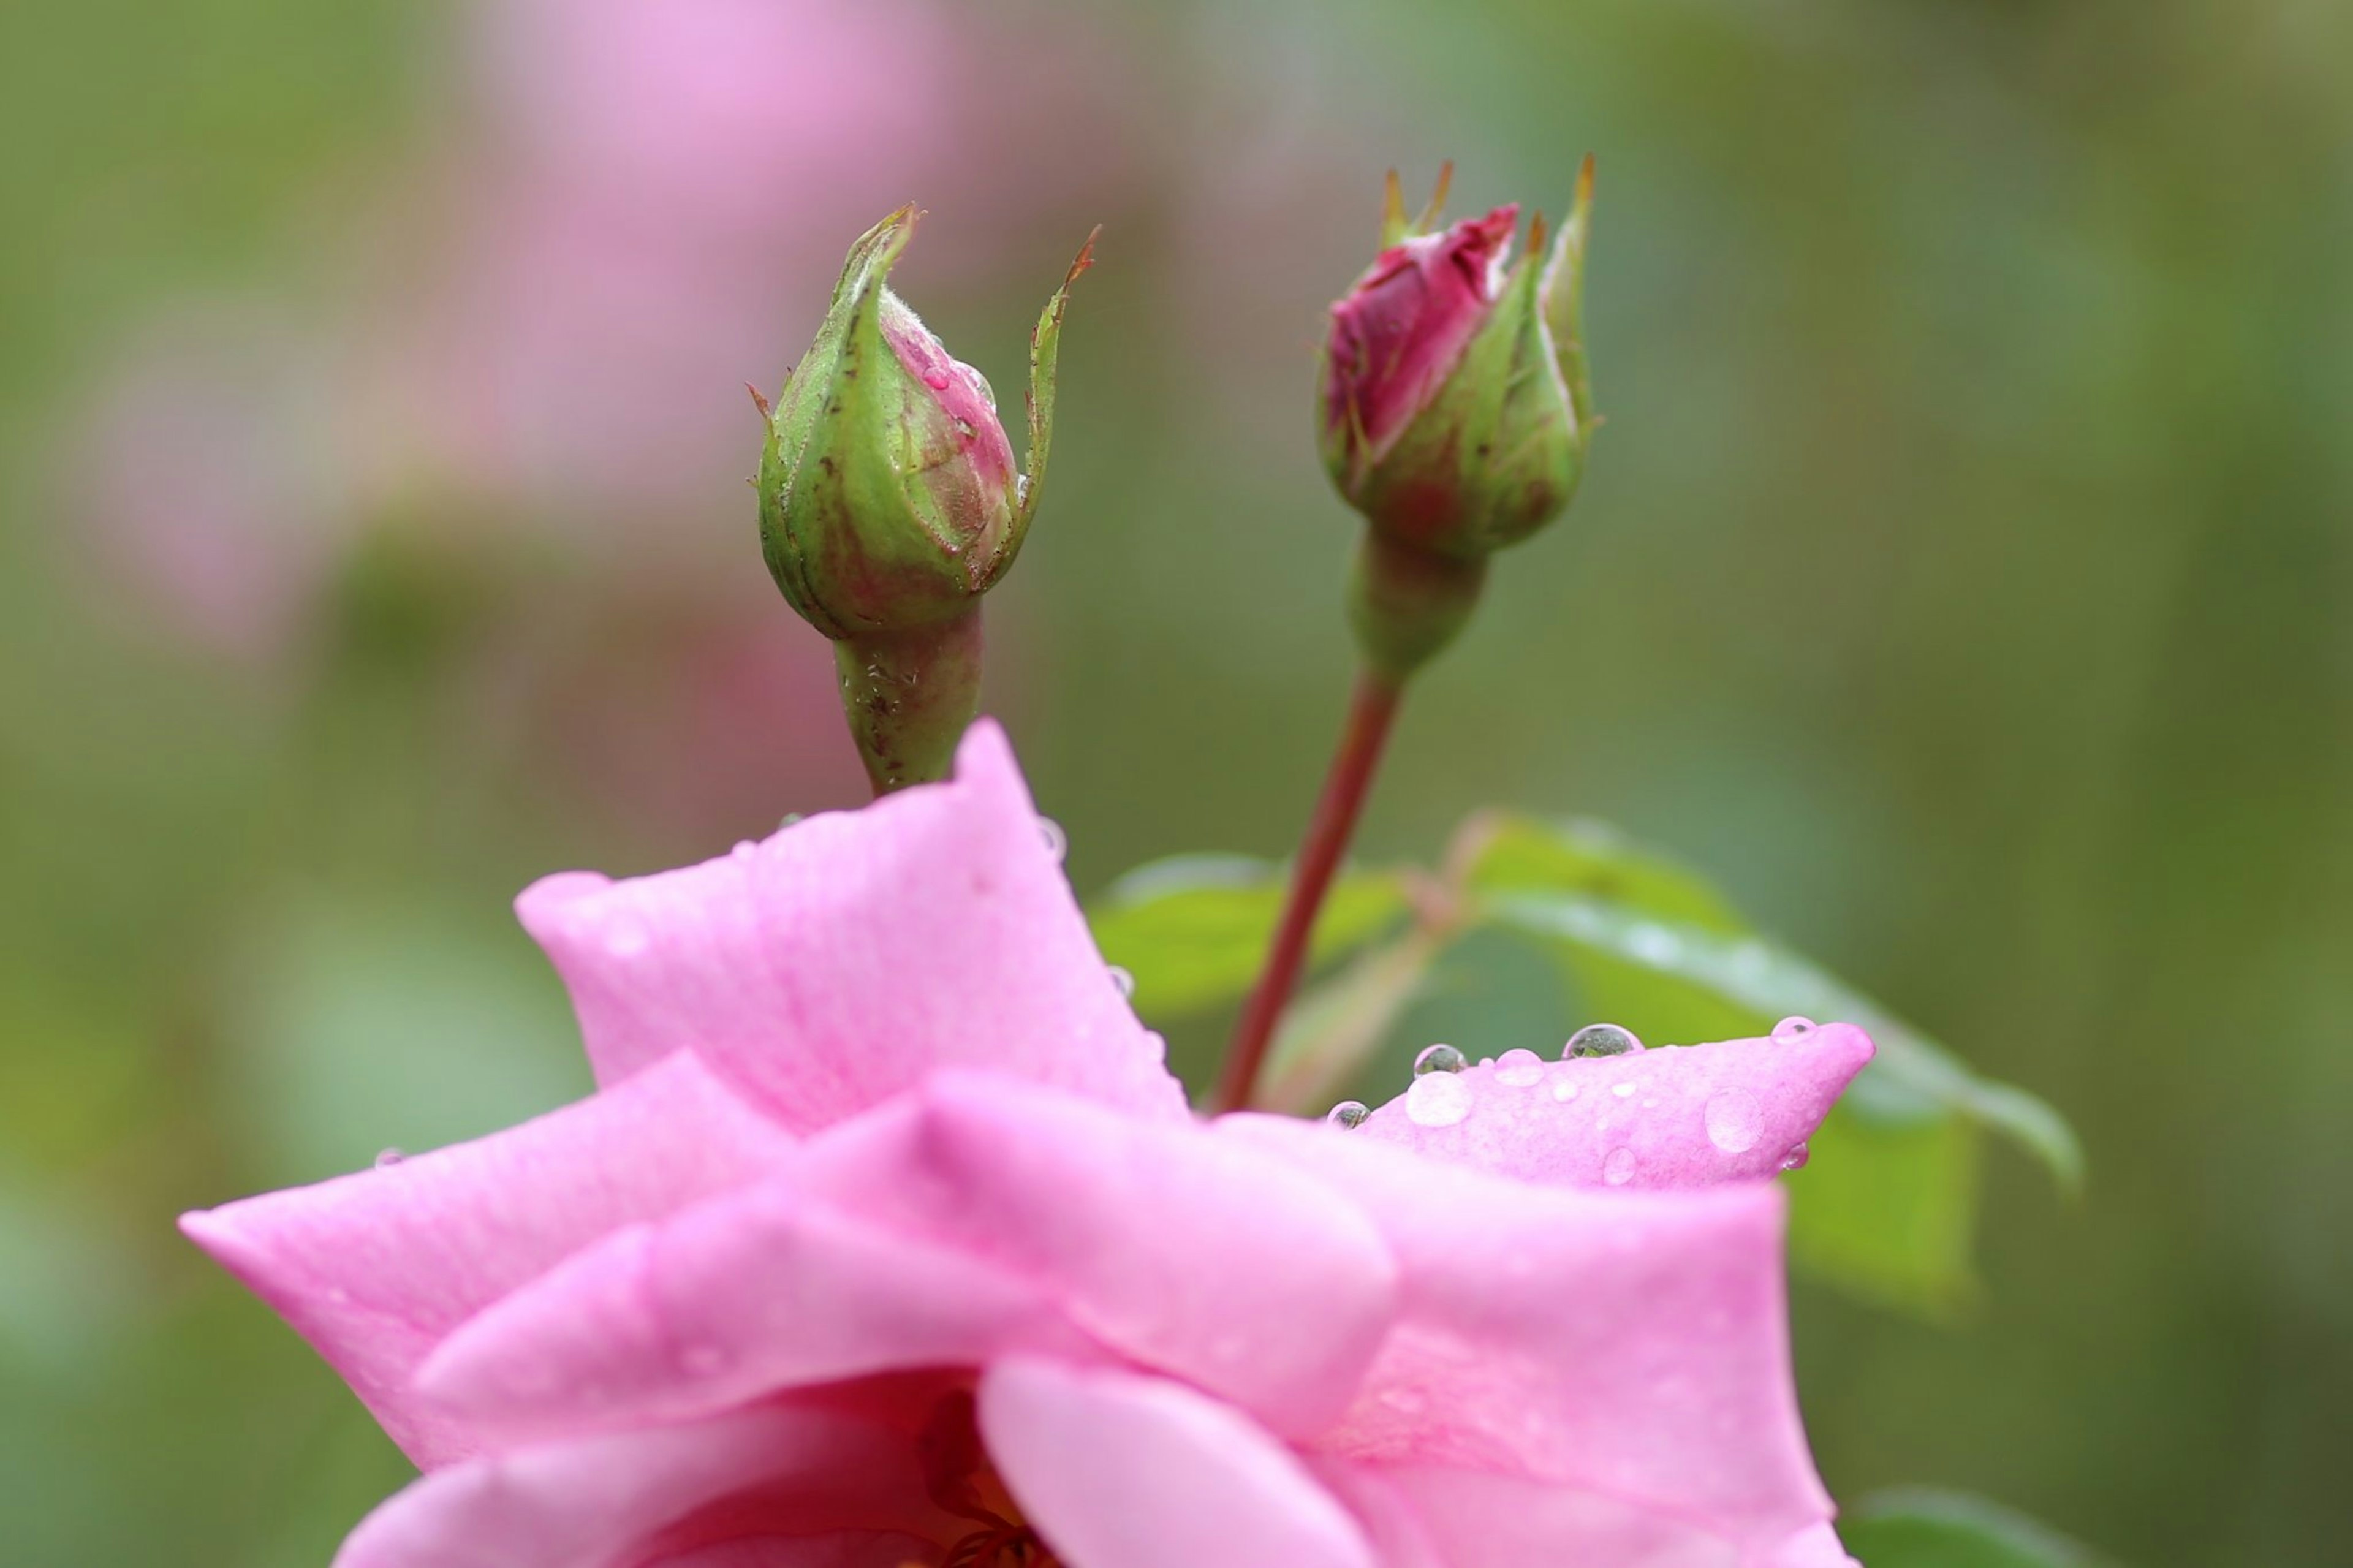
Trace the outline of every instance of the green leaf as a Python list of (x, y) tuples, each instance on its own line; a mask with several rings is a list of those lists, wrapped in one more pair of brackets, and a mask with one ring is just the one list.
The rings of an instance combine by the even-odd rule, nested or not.
[(1586, 894), (1658, 917), (1727, 932), (1745, 932), (1748, 924), (1703, 877), (1670, 858), (1639, 847), (1613, 826), (1591, 819), (1575, 818), (1552, 821), (1497, 812), (1475, 820), (1468, 831), (1478, 846), (1466, 879), (1472, 890), (1489, 893), (1521, 891)]
[(1908, 1123), (1874, 1122), (1841, 1104), (1810, 1140), (1813, 1161), (1806, 1174), (1790, 1184), (1789, 1247), (1799, 1263), (1864, 1297), (1942, 1316), (1967, 1302), (1975, 1289), (1968, 1258), (1975, 1218), (1980, 1139), (1975, 1124), (1955, 1114)]
[[(1247, 857), (1195, 855), (1154, 861), (1124, 875), (1101, 896), (1089, 911), (1090, 924), (1105, 961), (1127, 970), (1136, 982), (1133, 999), (1140, 1016), (1157, 1022), (1239, 999), (1254, 981), (1272, 934), (1286, 890), (1286, 868)], [(1311, 963), (1324, 963), (1363, 945), (1395, 925), (1409, 910), (1402, 879), (1384, 872), (1345, 871), (1336, 879), (1320, 914), (1311, 950)]]
[(2086, 1549), (2013, 1510), (1976, 1496), (1934, 1489), (1905, 1488), (1875, 1494), (1850, 1510), (1841, 1520), (1840, 1533), (1848, 1550), (1868, 1568), (2097, 1568), (2102, 1560)]

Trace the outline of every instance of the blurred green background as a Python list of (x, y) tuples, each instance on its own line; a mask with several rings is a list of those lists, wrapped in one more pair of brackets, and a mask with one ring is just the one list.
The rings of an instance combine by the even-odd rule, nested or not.
[[(749, 491), (759, 432), (739, 384), (772, 384), (813, 329), (847, 240), (911, 195), (933, 212), (899, 281), (956, 352), (1012, 388), (1025, 328), (1088, 224), (1107, 226), (1068, 328), (1055, 476), (1024, 562), (993, 603), (993, 689), (1083, 891), (1177, 849), (1284, 853), (1312, 796), (1348, 672), (1336, 596), (1352, 527), (1315, 465), (1308, 396), (1322, 307), (1369, 259), (1381, 170), (1458, 159), (1457, 211), (1515, 198), (1558, 212), (1585, 149), (1602, 176), (1588, 308), (1605, 428), (1572, 516), (1503, 563), (1480, 620), (1410, 703), (1360, 846), (1368, 858), (1425, 857), (1473, 805), (1605, 815), (1713, 872), (1759, 921), (2075, 1121), (2092, 1173), (2074, 1205), (2007, 1146), (1989, 1150), (1976, 1304), (1944, 1323), (1863, 1306), (1801, 1279), (1794, 1308), (1809, 1426), (1835, 1493), (1919, 1481), (1972, 1488), (2145, 1564), (2353, 1563), (2344, 1479), (2353, 1445), (2353, 11), (2324, 0), (1011, 1), (505, 0), (417, 8), (377, 0), (26, 0), (0, 13), (0, 1542), (11, 1564), (313, 1564), (406, 1468), (331, 1373), (170, 1228), (175, 1212), (494, 1128), (586, 1089), (562, 993), (505, 906), (545, 870), (659, 868), (858, 795), (822, 645), (793, 624), (759, 567)], [(1464, 984), (1436, 1003), (1451, 1037), (1493, 1049), (1507, 1003)]]

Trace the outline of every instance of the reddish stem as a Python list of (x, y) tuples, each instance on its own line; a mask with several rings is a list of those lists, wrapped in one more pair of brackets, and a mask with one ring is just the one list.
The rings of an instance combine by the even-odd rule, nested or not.
[(1248, 1107), (1280, 1021), (1300, 977), (1317, 916), (1351, 838), (1402, 696), (1402, 685), (1369, 671), (1359, 676), (1352, 697), (1346, 724), (1296, 860), (1287, 898), (1263, 968), (1238, 1021), (1209, 1108), (1213, 1114)]

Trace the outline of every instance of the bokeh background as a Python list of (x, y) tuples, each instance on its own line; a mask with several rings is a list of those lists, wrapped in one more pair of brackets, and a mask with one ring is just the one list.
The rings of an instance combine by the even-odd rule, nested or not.
[[(1588, 309), (1605, 431), (1573, 516), (1504, 562), (1479, 624), (1417, 693), (1364, 834), (1369, 857), (1424, 857), (1469, 806), (1603, 814), (1711, 870), (1765, 923), (2073, 1118), (2092, 1167), (2073, 1205), (2008, 1147), (1989, 1152), (1975, 1304), (1936, 1322), (1797, 1285), (1801, 1384), (1821, 1466), (1841, 1496), (1915, 1480), (1973, 1488), (2142, 1564), (2353, 1563), (2353, 11), (2327, 0), (22, 0), (0, 12), (0, 1542), (11, 1564), (312, 1565), (406, 1468), (331, 1373), (171, 1230), (174, 1212), (491, 1129), (584, 1090), (567, 1007), (506, 902), (549, 868), (656, 869), (859, 795), (822, 643), (791, 620), (759, 567), (749, 490), (760, 430), (741, 384), (772, 385), (813, 330), (848, 239), (910, 196), (932, 211), (899, 282), (957, 352), (1012, 389), (1026, 327), (1090, 224), (1106, 231), (1068, 328), (1056, 470), (1029, 549), (992, 606), (992, 689), (1086, 891), (1138, 860), (1187, 848), (1283, 853), (1312, 795), (1348, 671), (1337, 587), (1352, 530), (1314, 461), (1308, 396), (1321, 308), (1369, 258), (1381, 171), (1460, 161), (1457, 210), (1517, 197), (1558, 212), (1585, 149), (1602, 170)], [(1477, 1041), (1480, 995), (1461, 985), (1451, 1037)]]

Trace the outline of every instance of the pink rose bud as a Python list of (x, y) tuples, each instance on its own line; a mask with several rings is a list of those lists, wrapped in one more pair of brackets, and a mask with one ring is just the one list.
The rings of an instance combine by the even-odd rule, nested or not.
[(1050, 434), (1056, 350), (1070, 284), (1090, 262), (1092, 238), (1049, 303), (1032, 337), (1029, 399), (1029, 474), (1019, 473), (987, 381), (958, 361), (885, 284), (889, 270), (910, 239), (918, 215), (909, 206), (891, 215), (855, 245), (816, 342), (789, 376), (771, 411), (758, 485), (764, 555), (792, 607), (836, 643), (846, 711), (877, 792), (944, 776), (956, 742), (977, 706), (980, 598), (1012, 565), (1038, 502)]
[(1527, 255), (1513, 260), (1519, 207), (1511, 204), (1441, 229), (1435, 223), (1444, 187), (1419, 220), (1408, 220), (1392, 174), (1380, 256), (1332, 310), (1321, 406), (1322, 455), (1337, 489), (1371, 525), (1351, 605), (1357, 630), (1377, 668), (1399, 679), (1451, 640), (1474, 605), (1488, 553), (1529, 536), (1567, 505), (1581, 475), (1592, 419), (1579, 321), (1582, 269), (1591, 194), (1591, 160), (1581, 170), (1575, 204), (1547, 258), (1542, 216), (1531, 223)]

